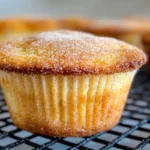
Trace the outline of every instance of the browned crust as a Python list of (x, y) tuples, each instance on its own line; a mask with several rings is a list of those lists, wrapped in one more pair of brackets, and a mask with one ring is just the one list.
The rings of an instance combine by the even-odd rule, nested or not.
[(5, 71), (18, 73), (25, 74), (41, 74), (46, 75), (51, 74), (55, 75), (59, 74), (66, 75), (77, 75), (92, 74), (94, 75), (105, 74), (107, 75), (116, 73), (132, 71), (140, 67), (144, 64), (146, 63), (145, 59), (139, 61), (135, 61), (129, 62), (125, 64), (121, 64), (117, 66), (113, 66), (110, 70), (100, 70), (100, 69), (95, 67), (91, 68), (76, 68), (62, 68), (61, 66), (57, 66), (50, 68), (40, 68), (35, 66), (31, 67), (27, 67), (29, 66), (18, 68), (20, 67), (10, 66), (9, 64), (7, 65), (1, 65), (0, 63), (0, 70), (4, 70)]
[[(120, 41), (110, 38), (97, 37), (92, 35), (79, 32), (68, 31), (64, 30), (65, 31), (56, 31), (42, 34), (42, 37), (38, 38), (40, 35), (25, 38), (14, 42), (8, 42), (0, 46), (0, 69), (2, 70), (26, 74), (61, 74), (68, 75), (97, 74), (110, 74), (122, 72), (126, 72), (131, 71), (140, 67), (147, 62), (147, 57), (142, 51), (137, 48)], [(55, 36), (55, 34), (60, 36)]]

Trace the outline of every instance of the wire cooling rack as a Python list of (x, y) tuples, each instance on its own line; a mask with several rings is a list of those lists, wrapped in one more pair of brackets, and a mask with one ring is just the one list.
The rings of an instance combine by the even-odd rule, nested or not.
[(137, 75), (131, 90), (129, 96), (126, 106), (119, 124), (107, 132), (99, 133), (93, 136), (87, 137), (86, 138), (82, 137), (78, 138), (70, 137), (62, 138), (50, 137), (35, 135), (29, 132), (19, 129), (13, 124), (7, 109), (2, 91), (0, 91), (0, 149), (3, 150), (9, 149), (14, 150), (27, 150), (36, 149), (40, 150), (45, 149), (62, 150), (66, 150), (70, 149), (75, 150), (77, 149), (97, 150), (101, 149), (106, 150), (136, 150), (134, 149), (141, 150), (150, 150), (150, 75), (146, 74), (145, 70), (141, 70)]

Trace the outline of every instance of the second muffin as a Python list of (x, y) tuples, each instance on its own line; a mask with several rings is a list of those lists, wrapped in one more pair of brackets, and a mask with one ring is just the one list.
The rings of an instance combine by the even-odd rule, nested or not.
[(12, 118), (15, 124), (22, 129), (35, 133), (52, 136), (58, 136), (62, 137), (67, 136), (88, 136), (98, 132), (107, 130), (114, 126), (119, 121), (132, 81), (137, 69), (143, 65), (146, 61), (146, 57), (144, 53), (137, 48), (120, 41), (111, 38), (97, 37), (86, 33), (71, 31), (53, 31), (17, 40), (18, 41), (8, 42), (0, 46), (0, 80)]

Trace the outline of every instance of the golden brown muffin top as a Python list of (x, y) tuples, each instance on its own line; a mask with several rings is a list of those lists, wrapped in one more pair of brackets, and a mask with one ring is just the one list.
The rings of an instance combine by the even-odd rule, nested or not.
[(122, 72), (126, 72), (131, 71), (140, 67), (147, 61), (145, 54), (139, 49), (135, 47), (115, 39), (95, 36), (94, 35), (81, 32), (64, 30), (58, 31), (44, 32), (37, 35), (32, 36), (19, 39), (15, 41), (10, 41), (0, 46), (0, 69), (3, 70), (27, 74), (62, 74), (66, 75), (71, 74), (71, 75), (94, 74), (110, 74)]

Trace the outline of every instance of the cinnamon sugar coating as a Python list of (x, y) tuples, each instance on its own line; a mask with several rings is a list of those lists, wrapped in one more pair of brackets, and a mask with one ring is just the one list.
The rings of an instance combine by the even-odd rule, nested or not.
[(126, 72), (131, 71), (140, 67), (146, 63), (147, 59), (145, 54), (139, 49), (135, 47), (115, 39), (103, 37), (99, 37), (89, 34), (81, 32), (64, 30), (57, 31), (45, 32), (35, 35), (16, 40), (17, 41), (10, 41), (0, 46), (0, 69), (3, 70), (27, 74), (73, 74), (77, 75), (88, 74), (112, 74), (122, 72)]

